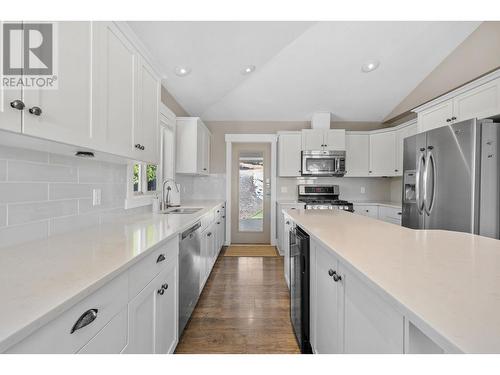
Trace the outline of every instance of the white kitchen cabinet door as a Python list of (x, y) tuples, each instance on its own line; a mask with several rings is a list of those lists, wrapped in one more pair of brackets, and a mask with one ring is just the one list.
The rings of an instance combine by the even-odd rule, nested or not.
[(396, 168), (396, 153), (395, 149), (396, 143), (396, 139), (394, 130), (385, 132), (370, 134), (370, 165), (369, 176), (394, 176)]
[(424, 132), (436, 128), (447, 125), (452, 121), (453, 113), (453, 100), (451, 99), (431, 107), (423, 111), (418, 113), (417, 119), (418, 125), (418, 132)]
[(210, 157), (211, 147), (210, 149), (211, 141), (211, 135), (207, 128), (203, 125), (201, 130), (202, 144), (202, 152), (201, 173), (204, 174), (208, 175), (210, 172)]
[(178, 340), (178, 267), (176, 263), (175, 267), (171, 267), (160, 274), (161, 287), (165, 293), (157, 295), (155, 318), (156, 322), (155, 349), (155, 354), (169, 354), (174, 353)]
[(158, 126), (159, 116), (160, 90), (160, 82), (152, 68), (147, 63), (143, 58), (138, 58), (137, 100), (137, 114), (136, 121), (134, 125), (134, 137), (133, 141), (134, 147), (134, 155), (137, 160), (145, 161), (154, 164), (158, 164), (159, 160), (159, 130)]
[(339, 288), (339, 282), (335, 282), (332, 276), (334, 272), (339, 272), (338, 267), (338, 261), (329, 249), (325, 248), (316, 242), (312, 242), (315, 253), (315, 278), (311, 281), (315, 284), (313, 287), (315, 295), (314, 300), (315, 305), (311, 308), (314, 314), (313, 322), (314, 338), (312, 343), (314, 352), (320, 354), (335, 354), (342, 353), (342, 340), (343, 334), (341, 330), (342, 313), (342, 301), (341, 288)]
[(192, 175), (208, 175), (210, 170), (210, 159), (211, 133), (199, 118), (195, 117), (178, 117), (176, 129), (176, 173)]
[(396, 162), (395, 175), (402, 176), (403, 172), (403, 165), (404, 143), (404, 139), (413, 135), (417, 134), (417, 125), (418, 124), (414, 123), (399, 129), (395, 131), (396, 141), (395, 147), (396, 157)]
[(136, 82), (138, 58), (136, 51), (133, 46), (113, 22), (93, 22), (94, 37), (93, 42), (94, 47), (93, 62), (94, 67), (93, 84), (93, 133), (98, 141), (100, 150), (129, 157), (133, 154), (133, 132), (136, 119), (136, 94), (137, 82)]
[(325, 143), (324, 149), (334, 151), (342, 151), (346, 149), (346, 138), (345, 129), (331, 129), (324, 131), (324, 145)]
[(279, 134), (278, 149), (278, 162), (279, 160), (278, 171), (280, 177), (296, 177), (301, 176), (301, 157), (302, 137), (300, 132), (296, 132), (294, 133), (287, 133)]
[(225, 236), (225, 220), (221, 216), (216, 222), (216, 244), (215, 259), (218, 256), (221, 249), (224, 244)]
[(317, 150), (323, 150), (325, 142), (324, 141), (324, 130), (305, 129), (301, 131), (302, 137), (302, 150), (306, 151)]
[(402, 354), (404, 349), (404, 317), (391, 305), (355, 275), (340, 264), (338, 273), (343, 277), (337, 284), (343, 290), (344, 304), (343, 330), (344, 336), (344, 354), (370, 354), (393, 353)]
[[(10, 88), (6, 88), (2, 85), (0, 85), (0, 129), (16, 132), (21, 132), (22, 128), (21, 123), (23, 110), (14, 108), (10, 105), (15, 101), (19, 101), (19, 104), (24, 103), (21, 88), (16, 89)], [(3, 22), (0, 20), (0, 40), (4, 41), (3, 28)], [(18, 61), (22, 61), (22, 49), (19, 45), (18, 51), (19, 51)], [(22, 40), (18, 40), (18, 44), (22, 44)], [(14, 56), (10, 57), (14, 59)]]
[(345, 177), (365, 177), (369, 176), (369, 166), (370, 156), (369, 154), (370, 134), (359, 134), (351, 133), (346, 135), (346, 172)]
[(133, 300), (129, 302), (128, 308), (129, 322), (128, 320), (129, 339), (128, 343), (123, 353), (146, 354), (150, 354), (168, 351), (171, 346), (173, 331), (177, 337), (175, 325), (178, 319), (170, 314), (176, 314), (172, 309), (177, 310), (177, 268), (177, 264), (173, 267), (168, 267), (158, 274)]
[(293, 225), (293, 223), (288, 216), (284, 216), (283, 229), (283, 239), (282, 244), (283, 242), (284, 260), (284, 275), (287, 286), (290, 288), (290, 231)]
[[(68, 21), (55, 23), (58, 29), (57, 35), (58, 39), (58, 56), (57, 71), (53, 72), (57, 75), (57, 89), (24, 90), (23, 94), (26, 107), (23, 113), (23, 132), (29, 135), (81, 146), (92, 146), (91, 116), (92, 68), (92, 31), (91, 22), (81, 22)], [(42, 110), (39, 115), (31, 114), (38, 109)]]
[(455, 122), (462, 121), (474, 118), (484, 118), (500, 114), (500, 78), (499, 78), (468, 91), (458, 96), (453, 99), (453, 111), (456, 118)]

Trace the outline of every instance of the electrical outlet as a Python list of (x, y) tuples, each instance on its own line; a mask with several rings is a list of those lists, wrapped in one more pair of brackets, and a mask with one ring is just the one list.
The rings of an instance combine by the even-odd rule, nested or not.
[(101, 189), (96, 189), (98, 188), (94, 189), (93, 190), (92, 196), (93, 202), (93, 206), (97, 206), (101, 205)]
[(365, 187), (361, 187), (360, 190), (360, 192), (361, 194), (365, 194)]

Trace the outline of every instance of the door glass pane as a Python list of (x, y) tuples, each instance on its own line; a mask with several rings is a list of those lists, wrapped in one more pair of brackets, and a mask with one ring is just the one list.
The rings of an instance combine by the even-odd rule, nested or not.
[(239, 156), (239, 231), (246, 232), (263, 232), (263, 211), (264, 207), (263, 202), (264, 195), (263, 188), (263, 152), (241, 152)]

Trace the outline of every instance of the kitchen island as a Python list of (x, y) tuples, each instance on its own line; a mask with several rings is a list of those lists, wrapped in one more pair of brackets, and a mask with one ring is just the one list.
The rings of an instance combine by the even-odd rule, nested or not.
[(413, 230), (370, 218), (341, 211), (289, 210), (284, 214), (311, 236), (311, 342), (315, 353), (500, 353), (500, 241), (470, 234), (438, 230)]

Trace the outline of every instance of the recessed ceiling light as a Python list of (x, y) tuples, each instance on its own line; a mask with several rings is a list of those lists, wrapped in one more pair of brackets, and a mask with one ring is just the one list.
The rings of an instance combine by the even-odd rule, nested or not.
[(175, 69), (175, 74), (180, 77), (183, 77), (189, 75), (191, 71), (192, 70), (188, 67), (177, 66)]
[(379, 61), (375, 60), (370, 60), (372, 61), (368, 61), (362, 65), (361, 70), (366, 73), (371, 72), (378, 68), (380, 64)]
[(241, 72), (241, 74), (246, 75), (252, 73), (255, 69), (256, 67), (253, 65), (249, 65), (245, 67)]

